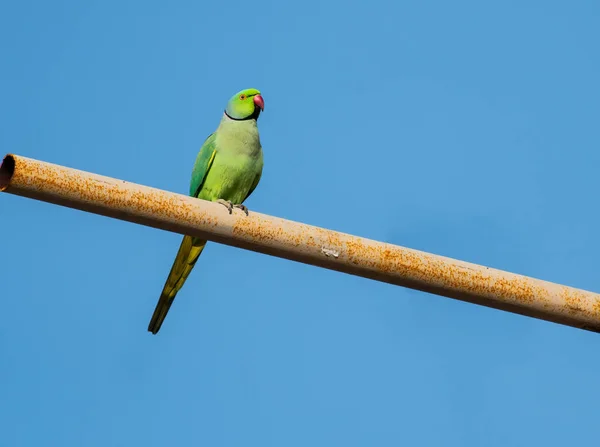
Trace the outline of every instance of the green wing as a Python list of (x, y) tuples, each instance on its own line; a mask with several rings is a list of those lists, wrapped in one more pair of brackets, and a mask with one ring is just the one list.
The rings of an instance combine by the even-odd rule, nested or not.
[(214, 132), (204, 142), (198, 154), (193, 168), (191, 181), (190, 184), (190, 196), (197, 197), (199, 194), (214, 160), (216, 153), (216, 136)]
[(249, 195), (250, 196), (257, 186), (261, 178), (262, 174), (262, 169), (255, 177), (255, 178), (251, 187), (248, 193), (242, 202), (243, 202), (248, 199)]

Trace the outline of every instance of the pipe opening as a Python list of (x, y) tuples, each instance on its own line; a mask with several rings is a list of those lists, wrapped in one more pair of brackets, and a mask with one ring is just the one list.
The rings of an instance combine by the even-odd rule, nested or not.
[(13, 176), (15, 171), (15, 160), (13, 155), (8, 154), (4, 158), (0, 167), (0, 192), (5, 191), (7, 187), (8, 187)]

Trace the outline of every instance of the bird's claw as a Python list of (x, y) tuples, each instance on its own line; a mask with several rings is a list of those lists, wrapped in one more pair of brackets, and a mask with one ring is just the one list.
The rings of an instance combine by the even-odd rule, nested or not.
[(247, 216), (249, 215), (249, 211), (247, 207), (245, 205), (241, 204), (234, 205), (235, 208), (238, 208), (242, 210), (246, 215)]
[(220, 199), (219, 198), (216, 202), (221, 204), (227, 208), (229, 212), (229, 214), (232, 214), (233, 206), (232, 202), (226, 200)]
[(224, 206), (228, 209), (230, 215), (231, 213), (232, 215), (233, 208), (237, 208), (243, 211), (246, 215), (247, 216), (249, 215), (249, 211), (247, 207), (243, 204), (239, 204), (233, 205), (231, 201), (226, 200), (222, 199), (218, 199), (216, 202), (223, 205)]

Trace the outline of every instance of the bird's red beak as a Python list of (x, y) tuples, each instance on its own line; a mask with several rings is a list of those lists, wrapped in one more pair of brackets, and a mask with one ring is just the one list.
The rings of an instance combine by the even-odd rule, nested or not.
[(255, 105), (259, 107), (263, 112), (264, 110), (264, 101), (261, 95), (256, 95), (253, 97), (253, 101)]

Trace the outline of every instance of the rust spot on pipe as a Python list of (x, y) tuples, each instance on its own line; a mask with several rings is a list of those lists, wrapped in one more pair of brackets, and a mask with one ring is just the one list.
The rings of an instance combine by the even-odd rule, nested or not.
[(243, 218), (238, 220), (232, 229), (233, 236), (242, 237), (246, 237), (250, 239), (254, 242), (268, 244), (278, 240), (280, 244), (290, 243), (296, 246), (300, 245), (302, 239), (301, 235), (296, 234), (292, 232), (286, 232), (282, 227), (275, 227), (260, 217), (256, 217), (252, 219)]
[(562, 289), (560, 294), (565, 303), (564, 307), (567, 313), (572, 314), (581, 314), (591, 318), (599, 319), (600, 315), (600, 300), (591, 298), (586, 294), (574, 289), (568, 289), (562, 285)]
[(9, 185), (15, 171), (15, 160), (12, 154), (8, 154), (4, 158), (0, 167), (0, 191), (5, 191)]

